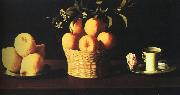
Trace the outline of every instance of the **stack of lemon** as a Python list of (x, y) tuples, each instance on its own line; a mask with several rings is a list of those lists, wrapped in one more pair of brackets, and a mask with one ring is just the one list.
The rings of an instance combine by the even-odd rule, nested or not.
[(42, 70), (44, 57), (45, 53), (45, 46), (44, 44), (36, 45), (36, 43), (34, 39), (30, 34), (26, 33), (21, 33), (15, 38), (14, 47), (10, 47), (4, 48), (2, 50), (2, 61), (5, 68), (8, 69), (5, 71), (10, 73), (6, 73), (14, 76), (16, 75), (27, 76), (35, 76)]
[(99, 75), (97, 70), (103, 66), (99, 66), (99, 64), (104, 64), (104, 65), (106, 64), (101, 61), (106, 58), (104, 58), (102, 57), (103, 53), (103, 51), (107, 50), (111, 48), (113, 44), (113, 37), (111, 33), (107, 32), (106, 33), (105, 27), (106, 29), (105, 23), (97, 18), (91, 18), (86, 21), (85, 24), (84, 29), (83, 27), (82, 18), (77, 18), (79, 19), (76, 19), (70, 23), (70, 31), (72, 32), (66, 33), (64, 34), (62, 38), (62, 43), (63, 49), (64, 49), (68, 64), (68, 74), (76, 77), (85, 78), (97, 78), (98, 76)]

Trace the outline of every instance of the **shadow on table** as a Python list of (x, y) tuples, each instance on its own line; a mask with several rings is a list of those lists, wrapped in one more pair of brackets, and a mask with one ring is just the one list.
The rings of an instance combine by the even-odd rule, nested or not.
[[(149, 75), (140, 74), (136, 74), (128, 70), (127, 64), (114, 64), (110, 66), (109, 74), (105, 76), (101, 77), (98, 78), (102, 78), (106, 79), (110, 78), (113, 78), (121, 76), (125, 76), (140, 77), (151, 77), (158, 78), (156, 77), (165, 78), (172, 78), (179, 77), (180, 75), (180, 69), (177, 67), (175, 71), (170, 72), (161, 74)], [(46, 64), (44, 67), (44, 68), (40, 75), (31, 77), (14, 76), (16, 77), (12, 76), (4, 75), (0, 77), (9, 78), (19, 78), (24, 80), (29, 79), (37, 79), (35, 80), (40, 79), (38, 80), (44, 79), (48, 79), (63, 78), (61, 79), (65, 78), (69, 78), (71, 79), (76, 77), (72, 77), (67, 74), (67, 70), (65, 68), (55, 69), (51, 69), (49, 65)]]
[(5, 71), (1, 73), (1, 78), (6, 79), (10, 79), (14, 78), (22, 80), (36, 80), (49, 79), (62, 78), (66, 78), (67, 74), (66, 72), (68, 72), (64, 69), (60, 69), (52, 70), (49, 65), (45, 65), (42, 71), (36, 76), (21, 76), (17, 75), (17, 76), (6, 75), (5, 70), (3, 70)]

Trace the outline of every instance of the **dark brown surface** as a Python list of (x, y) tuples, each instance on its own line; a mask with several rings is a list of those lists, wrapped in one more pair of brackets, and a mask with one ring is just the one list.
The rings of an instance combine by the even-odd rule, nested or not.
[(27, 89), (44, 90), (51, 89), (49, 90), (62, 89), (68, 89), (66, 90), (75, 89), (85, 89), (90, 88), (88, 89), (101, 88), (105, 89), (112, 88), (119, 88), (123, 89), (130, 88), (130, 89), (135, 88), (179, 88), (180, 86), (180, 76), (179, 67), (177, 61), (173, 61), (174, 65), (178, 68), (174, 71), (169, 73), (157, 75), (145, 75), (135, 74), (130, 72), (126, 70), (126, 64), (121, 62), (122, 61), (112, 61), (113, 67), (112, 73), (111, 76), (108, 76), (104, 78), (94, 79), (82, 79), (71, 77), (66, 74), (66, 61), (58, 60), (45, 60), (45, 64), (49, 64), (50, 70), (49, 68), (48, 73), (47, 73), (43, 75), (35, 77), (14, 77), (8, 76), (1, 74), (0, 79), (0, 89), (3, 90), (22, 90)]

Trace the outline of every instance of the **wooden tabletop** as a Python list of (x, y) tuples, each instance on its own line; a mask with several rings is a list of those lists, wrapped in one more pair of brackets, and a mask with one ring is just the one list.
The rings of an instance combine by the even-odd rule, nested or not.
[(103, 78), (93, 79), (82, 79), (76, 78), (69, 76), (66, 72), (67, 65), (66, 61), (62, 60), (45, 60), (44, 64), (48, 64), (47, 68), (48, 72), (44, 75), (35, 77), (15, 77), (4, 75), (3, 72), (0, 76), (0, 90), (10, 90), (37, 89), (85, 89), (90, 88), (88, 89), (95, 88), (124, 88), (173, 88), (180, 87), (180, 71), (178, 63), (178, 61), (172, 61), (176, 67), (177, 67), (175, 71), (164, 74), (154, 75), (147, 75), (135, 74), (126, 70), (126, 65), (127, 64), (117, 60), (111, 62), (113, 65), (114, 70), (111, 75)]

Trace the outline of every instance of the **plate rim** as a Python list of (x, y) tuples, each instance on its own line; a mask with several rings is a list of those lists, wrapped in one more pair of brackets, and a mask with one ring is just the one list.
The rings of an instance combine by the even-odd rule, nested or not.
[[(161, 74), (168, 73), (173, 71), (176, 70), (176, 66), (174, 65), (170, 66), (168, 66), (168, 68), (163, 70), (161, 69), (162, 70), (157, 70), (153, 72), (148, 72), (144, 70), (132, 70), (131, 72), (138, 74), (150, 75)], [(139, 64), (138, 63), (138, 67), (140, 65), (144, 65), (145, 67), (145, 64), (141, 64), (143, 63)]]
[(11, 77), (22, 78), (32, 78), (37, 77), (43, 75), (40, 73), (36, 74), (38, 75), (30, 76), (25, 76), (21, 75), (18, 73), (14, 73), (8, 70), (5, 70), (4, 75)]

